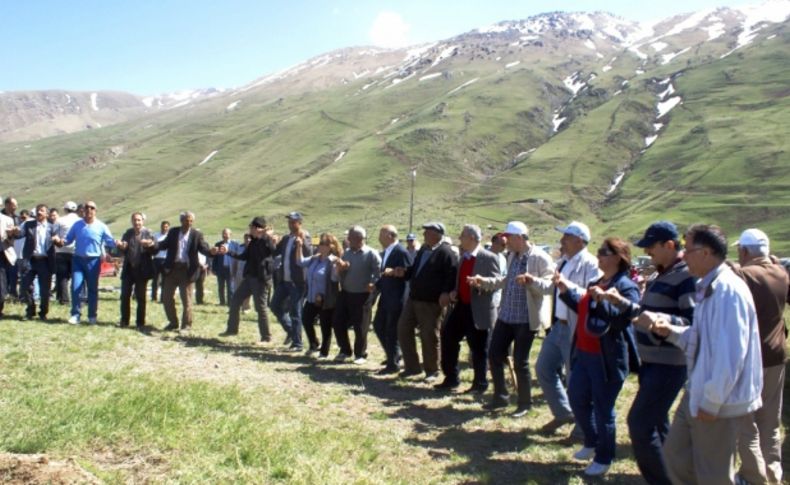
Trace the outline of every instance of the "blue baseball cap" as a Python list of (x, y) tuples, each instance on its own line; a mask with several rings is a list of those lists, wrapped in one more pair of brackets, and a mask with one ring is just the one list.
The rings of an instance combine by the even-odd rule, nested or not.
[(643, 236), (635, 245), (641, 248), (647, 248), (658, 242), (675, 241), (679, 240), (679, 233), (674, 223), (667, 221), (659, 221), (650, 225)]

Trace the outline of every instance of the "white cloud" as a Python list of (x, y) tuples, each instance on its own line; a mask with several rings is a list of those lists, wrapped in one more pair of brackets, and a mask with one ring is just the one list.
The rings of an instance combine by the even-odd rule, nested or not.
[(370, 39), (374, 45), (384, 47), (399, 47), (408, 45), (408, 35), (410, 27), (397, 12), (383, 11), (376, 18), (373, 23), (369, 32)]

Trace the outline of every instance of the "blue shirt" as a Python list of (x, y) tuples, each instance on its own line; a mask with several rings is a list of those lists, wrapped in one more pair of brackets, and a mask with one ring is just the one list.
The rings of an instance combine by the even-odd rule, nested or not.
[[(307, 271), (307, 301), (311, 303), (316, 303), (316, 295), (320, 294), (325, 298), (327, 294), (327, 287), (326, 283), (327, 271), (333, 271), (333, 262), (328, 258), (322, 261), (319, 257), (313, 257), (311, 258), (305, 258), (303, 262), (310, 262)], [(329, 278), (333, 281), (337, 281), (337, 274), (331, 274)]]
[(513, 256), (507, 271), (506, 281), (500, 305), (500, 309), (498, 317), (501, 321), (511, 324), (529, 324), (529, 315), (526, 290), (524, 286), (517, 284), (515, 279), (518, 275), (526, 273), (527, 267), (528, 254), (526, 252), (519, 257)]
[(75, 241), (75, 255), (83, 257), (100, 257), (102, 254), (102, 244), (114, 248), (115, 244), (114, 240), (108, 228), (103, 222), (96, 220), (89, 225), (82, 219), (74, 223), (66, 237), (65, 244), (69, 244)]

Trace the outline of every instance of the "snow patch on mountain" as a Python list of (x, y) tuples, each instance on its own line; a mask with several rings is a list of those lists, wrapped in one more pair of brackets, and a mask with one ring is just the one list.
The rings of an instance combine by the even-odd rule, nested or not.
[(466, 87), (478, 81), (480, 79), (478, 78), (474, 78), (457, 87), (447, 93), (447, 95), (453, 94), (461, 89)]
[(584, 45), (588, 48), (592, 50), (597, 50), (597, 48), (594, 42), (593, 43), (590, 39), (586, 39), (584, 42)]
[(680, 51), (673, 53), (662, 55), (662, 60), (661, 64), (664, 65), (672, 61), (674, 58), (687, 52), (691, 49), (688, 47)]
[(442, 75), (442, 73), (433, 73), (421, 77), (419, 80), (420, 82), (436, 78)]
[(666, 115), (671, 110), (682, 102), (682, 98), (680, 96), (676, 96), (668, 99), (665, 101), (660, 101), (657, 105), (658, 116), (656, 117), (659, 119)]
[(97, 102), (98, 98), (98, 94), (94, 92), (95, 93), (91, 93), (90, 98), (91, 106), (94, 111), (98, 111), (99, 110)]
[(198, 166), (202, 166), (203, 165), (212, 159), (218, 152), (218, 150), (214, 150), (205, 157), (198, 165)]
[(431, 67), (435, 66), (444, 60), (450, 57), (455, 53), (459, 46), (455, 45), (448, 47), (441, 51), (432, 64)]
[(665, 49), (669, 45), (664, 42), (655, 42), (649, 45), (653, 48), (654, 52), (660, 52)]
[(505, 67), (506, 69), (514, 67), (520, 64), (520, 61), (514, 61), (505, 65)]
[(237, 100), (232, 102), (226, 107), (226, 111), (232, 111), (237, 107), (240, 102), (240, 100)]
[(572, 74), (563, 80), (564, 85), (575, 95), (583, 88), (586, 86), (586, 83), (578, 79), (579, 72), (577, 71)]

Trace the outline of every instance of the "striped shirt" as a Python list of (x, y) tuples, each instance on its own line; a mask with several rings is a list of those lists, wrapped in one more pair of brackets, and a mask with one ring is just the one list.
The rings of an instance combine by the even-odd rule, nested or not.
[(516, 276), (526, 273), (528, 256), (526, 252), (517, 257), (513, 257), (507, 271), (506, 280), (502, 297), (498, 319), (506, 323), (513, 324), (529, 324), (529, 317), (527, 296), (525, 287), (516, 283)]

